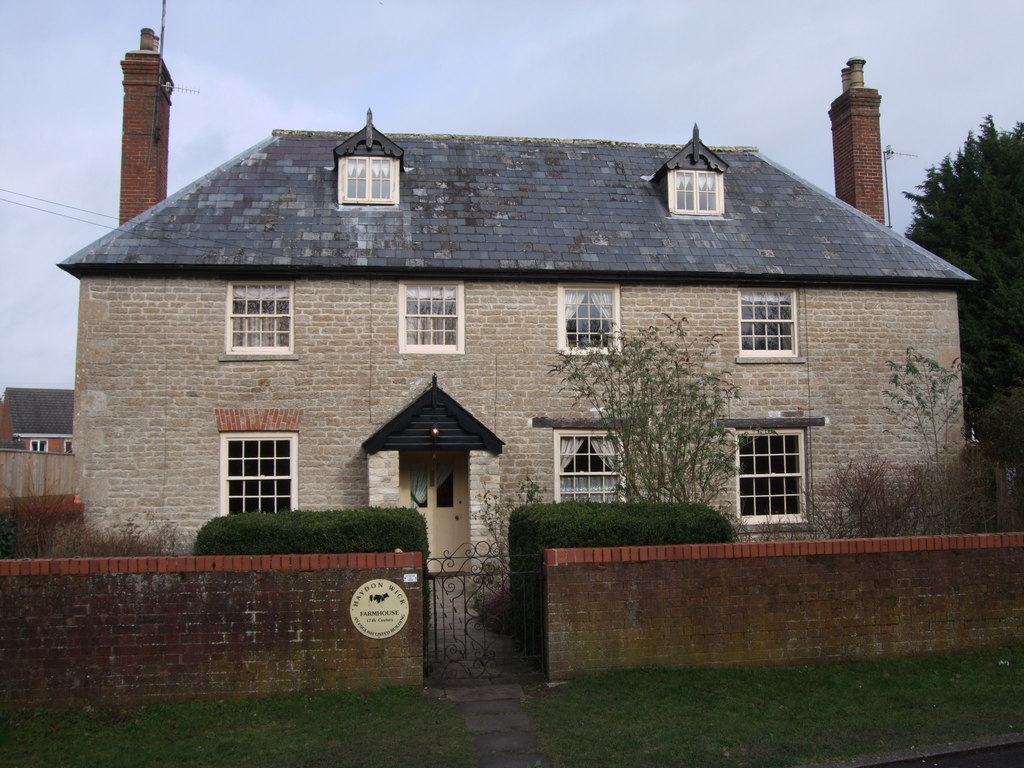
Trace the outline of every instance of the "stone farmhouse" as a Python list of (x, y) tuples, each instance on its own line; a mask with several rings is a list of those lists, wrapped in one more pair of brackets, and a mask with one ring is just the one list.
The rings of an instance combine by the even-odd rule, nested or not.
[(800, 522), (813, 486), (857, 454), (909, 459), (914, 449), (882, 408), (888, 361), (912, 346), (948, 365), (959, 356), (957, 288), (970, 277), (884, 226), (878, 92), (863, 85), (863, 60), (850, 60), (832, 115), (838, 199), (775, 164), (753, 147), (709, 147), (697, 133), (678, 146), (597, 141), (381, 133), (368, 115), (363, 128), (338, 134), (280, 131), (166, 199), (167, 129), (172, 84), (151, 32), (144, 29), (141, 49), (126, 54), (121, 227), (59, 265), (81, 280), (74, 444), (82, 462), (81, 496), (97, 521), (158, 521), (195, 529), (214, 516), (244, 511), (412, 504), (425, 512), (434, 553), (485, 535), (474, 514), (486, 492), (510, 495), (529, 477), (546, 499), (613, 498), (616, 481), (598, 418), (573, 403), (550, 372), (559, 351), (608, 344), (609, 335), (684, 316), (693, 331), (721, 336), (717, 365), (728, 368), (743, 393), (725, 422), (731, 429), (763, 431), (740, 450), (738, 477), (720, 504), (746, 521)]

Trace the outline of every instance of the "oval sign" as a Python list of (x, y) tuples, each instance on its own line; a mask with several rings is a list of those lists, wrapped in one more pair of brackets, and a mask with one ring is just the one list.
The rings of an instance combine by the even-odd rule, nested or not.
[(370, 638), (381, 639), (394, 636), (405, 626), (409, 613), (409, 606), (406, 592), (397, 584), (387, 579), (376, 579), (362, 584), (355, 592), (350, 603), (350, 617), (353, 624), (360, 633)]

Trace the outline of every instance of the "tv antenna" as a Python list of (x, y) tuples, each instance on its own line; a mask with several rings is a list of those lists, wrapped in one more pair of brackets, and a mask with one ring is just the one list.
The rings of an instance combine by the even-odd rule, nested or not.
[(886, 145), (883, 155), (883, 173), (885, 190), (886, 212), (887, 227), (892, 228), (891, 217), (891, 207), (888, 183), (888, 178), (887, 165), (889, 160), (894, 157), (916, 158), (918, 156), (914, 154), (903, 153), (894, 151), (891, 145)]
[[(164, 52), (166, 28), (167, 4), (167, 0), (162, 0), (161, 22), (160, 33), (158, 40), (158, 53), (160, 61), (160, 71), (163, 71), (164, 62), (163, 58)], [(168, 82), (163, 82), (160, 86), (169, 93), (179, 93), (193, 95), (199, 95), (201, 91), (197, 88), (186, 87)]]

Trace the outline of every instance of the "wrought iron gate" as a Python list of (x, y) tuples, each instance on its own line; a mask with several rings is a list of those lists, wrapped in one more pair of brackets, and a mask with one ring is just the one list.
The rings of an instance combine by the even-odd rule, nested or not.
[(479, 678), (531, 672), (540, 668), (543, 656), (541, 555), (510, 557), (501, 548), (487, 542), (462, 545), (453, 553), (427, 560), (425, 574), (430, 596), (426, 650), (427, 675), (436, 678)]

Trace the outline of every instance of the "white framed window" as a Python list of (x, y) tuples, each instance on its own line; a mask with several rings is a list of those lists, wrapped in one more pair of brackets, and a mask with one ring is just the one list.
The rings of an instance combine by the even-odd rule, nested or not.
[(724, 210), (724, 175), (714, 171), (673, 170), (669, 178), (669, 208), (672, 213), (696, 215), (721, 215)]
[(227, 351), (231, 353), (282, 354), (291, 353), (293, 346), (292, 323), (293, 301), (291, 284), (254, 282), (228, 284), (228, 296)]
[(398, 179), (398, 162), (392, 158), (350, 156), (341, 159), (339, 163), (339, 201), (344, 204), (397, 204), (399, 200)]
[(69, 439), (64, 440), (64, 453), (73, 453), (73, 441)]
[(740, 354), (754, 356), (795, 356), (797, 347), (796, 328), (796, 306), (794, 292), (785, 290), (760, 290), (756, 291), (740, 291), (739, 296), (739, 320)]
[(555, 492), (557, 501), (592, 501), (605, 502), (618, 500), (618, 475), (615, 469), (616, 457), (613, 443), (601, 432), (574, 432), (556, 431), (554, 435), (556, 464), (555, 473), (557, 480)]
[(297, 435), (290, 433), (271, 432), (267, 433), (222, 433), (221, 456), (221, 514), (234, 514), (251, 512), (274, 513), (295, 508), (297, 504)]
[(399, 283), (399, 347), (401, 352), (416, 353), (462, 353), (464, 333), (464, 286), (460, 283)]
[(617, 286), (570, 286), (559, 286), (558, 318), (559, 328), (559, 349), (563, 351), (594, 349), (608, 349), (613, 342), (613, 334), (619, 327), (619, 291)]
[(48, 452), (48, 441), (45, 439), (31, 439), (29, 450), (36, 452)]
[(791, 520), (801, 515), (804, 482), (803, 433), (798, 430), (781, 430), (768, 433), (739, 433), (738, 438), (738, 508), (740, 518), (749, 522)]

